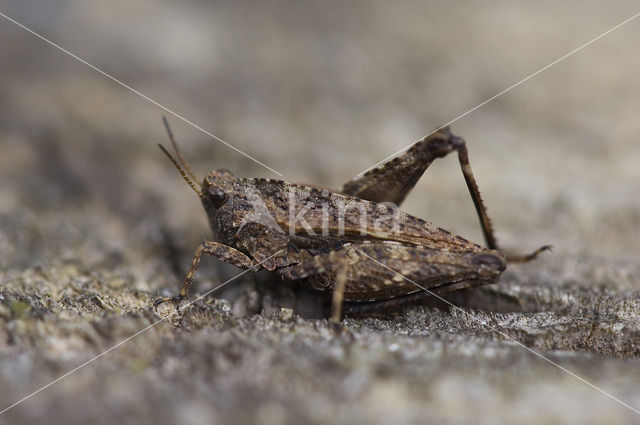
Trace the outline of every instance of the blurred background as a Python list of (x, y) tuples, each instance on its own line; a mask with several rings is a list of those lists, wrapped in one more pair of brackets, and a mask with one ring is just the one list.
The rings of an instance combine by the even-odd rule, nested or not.
[[(1, 11), (281, 173), (286, 180), (309, 182), (335, 188), (350, 178), (631, 16), (636, 5), (631, 1), (605, 7), (599, 2), (539, 2), (523, 5), (497, 1), (489, 4), (437, 2), (258, 2), (140, 2), (34, 1), (4, 2)], [(201, 176), (211, 169), (226, 168), (241, 176), (276, 176), (268, 170), (195, 129), (3, 18), (0, 30), (3, 39), (0, 124), (0, 211), (4, 221), (21, 220), (48, 235), (60, 226), (83, 227), (75, 218), (98, 215), (118, 221), (125, 241), (137, 245), (135, 229), (157, 221), (184, 236), (179, 243), (194, 245), (209, 234), (199, 203), (155, 145), (167, 142), (160, 116), (167, 114), (186, 157)], [(639, 58), (634, 49), (640, 26), (632, 22), (454, 123), (451, 129), (468, 140), (471, 162), (503, 245), (525, 249), (551, 242), (559, 252), (584, 252), (616, 258), (636, 258), (639, 246), (640, 212), (636, 186), (640, 176), (640, 131), (638, 85)], [(407, 202), (405, 209), (477, 241), (482, 239), (455, 157), (434, 164)], [(1, 252), (2, 267), (50, 258), (65, 249), (34, 243), (35, 252)], [(59, 226), (45, 225), (43, 219), (29, 220), (29, 215), (43, 213), (60, 221)], [(97, 218), (88, 231), (100, 232)]]
[[(345, 181), (639, 12), (636, 1), (451, 2), (447, 1), (265, 1), (184, 1), (2, 0), (0, 11), (282, 174), (284, 179), (339, 188)], [(197, 244), (211, 234), (198, 199), (155, 145), (168, 142), (160, 117), (166, 114), (184, 154), (200, 177), (213, 168), (227, 168), (239, 176), (277, 177), (274, 173), (236, 152), (0, 16), (0, 270), (5, 284), (21, 273), (72, 264), (81, 271), (102, 272), (136, 290), (169, 295), (176, 290)], [(640, 290), (640, 195), (640, 95), (639, 20), (634, 20), (452, 124), (452, 131), (466, 139), (473, 169), (502, 246), (525, 253), (543, 244), (554, 244), (554, 252), (527, 270), (544, 269), (546, 274), (581, 287), (631, 291)], [(455, 156), (433, 163), (402, 208), (474, 241), (484, 241)], [(237, 272), (207, 258), (200, 271), (202, 290)], [(589, 279), (583, 279), (584, 264), (597, 264)]]

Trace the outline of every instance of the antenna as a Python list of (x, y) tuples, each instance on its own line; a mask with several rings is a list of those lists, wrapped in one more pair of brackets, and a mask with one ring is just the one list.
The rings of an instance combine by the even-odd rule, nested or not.
[(175, 140), (167, 119), (166, 116), (163, 116), (163, 120), (164, 124), (172, 145), (177, 155), (181, 165), (191, 178), (194, 182), (198, 183), (198, 179), (193, 172), (181, 153)]
[(187, 175), (183, 169), (168, 151), (161, 144), (157, 144), (160, 148), (171, 161), (178, 170), (182, 176), (184, 180), (188, 183), (191, 188), (197, 193), (199, 197), (201, 196), (201, 192)]

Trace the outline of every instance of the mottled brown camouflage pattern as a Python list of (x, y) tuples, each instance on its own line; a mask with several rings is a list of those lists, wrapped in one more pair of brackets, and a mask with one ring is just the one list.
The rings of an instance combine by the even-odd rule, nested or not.
[[(464, 140), (451, 134), (447, 127), (424, 138), (403, 154), (346, 183), (340, 192), (280, 180), (259, 178), (236, 178), (227, 170), (212, 171), (204, 179), (199, 189), (192, 185), (201, 198), (217, 242), (205, 242), (197, 250), (180, 292), (179, 299), (186, 296), (202, 255), (208, 254), (240, 267), (274, 271), (286, 279), (295, 280), (305, 279), (316, 289), (334, 291), (333, 320), (339, 320), (341, 301), (371, 302), (391, 300), (419, 292), (441, 292), (494, 283), (506, 267), (507, 258), (498, 247), (481, 197), (470, 167)], [(446, 156), (457, 151), (463, 174), (475, 205), (489, 250), (422, 219), (400, 211), (398, 207), (434, 159)], [(178, 151), (178, 156), (190, 175), (190, 170)], [(535, 257), (536, 253), (516, 260), (527, 260)]]

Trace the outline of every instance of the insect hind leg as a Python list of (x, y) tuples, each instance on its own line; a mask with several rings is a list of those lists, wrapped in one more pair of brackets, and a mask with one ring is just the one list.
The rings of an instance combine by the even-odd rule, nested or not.
[(452, 152), (457, 151), (461, 168), (480, 221), (487, 245), (491, 249), (499, 249), (494, 234), (493, 229), (470, 166), (465, 142), (463, 138), (453, 135), (448, 127), (444, 127), (430, 134), (420, 141), (416, 143), (407, 151), (345, 184), (342, 189), (343, 193), (376, 202), (392, 202), (399, 205), (434, 160), (445, 157)]
[[(476, 181), (471, 168), (465, 141), (463, 138), (452, 135), (447, 127), (441, 130), (446, 137), (446, 141), (450, 144), (451, 148), (457, 152), (460, 165), (465, 181), (476, 210), (487, 245), (489, 249), (501, 250), (494, 235), (494, 231)], [(527, 255), (511, 254), (507, 255), (507, 262), (527, 262), (536, 258), (540, 253), (551, 249), (551, 245), (544, 245), (535, 251)]]

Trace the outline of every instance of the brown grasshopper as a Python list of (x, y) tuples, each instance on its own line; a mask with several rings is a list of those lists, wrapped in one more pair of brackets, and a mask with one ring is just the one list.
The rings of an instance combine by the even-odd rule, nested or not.
[[(258, 270), (262, 268), (276, 273), (288, 280), (306, 279), (315, 290), (332, 290), (332, 321), (340, 321), (342, 301), (358, 302), (361, 311), (371, 306), (388, 306), (407, 302), (425, 294), (438, 294), (497, 282), (508, 261), (529, 261), (550, 246), (544, 246), (527, 256), (507, 256), (498, 246), (477, 185), (470, 167), (465, 141), (444, 128), (424, 138), (404, 153), (346, 183), (339, 192), (272, 179), (235, 177), (227, 170), (212, 171), (197, 185), (197, 179), (181, 153), (165, 118), (165, 126), (180, 163), (175, 160), (163, 146), (159, 145), (200, 198), (207, 214), (215, 239), (199, 244), (178, 296), (156, 300), (154, 307), (165, 301), (179, 302), (187, 295), (203, 254), (208, 254), (241, 268)], [(478, 214), (488, 249), (467, 240), (429, 222), (402, 212), (397, 208), (433, 161), (457, 151), (463, 175)]]

